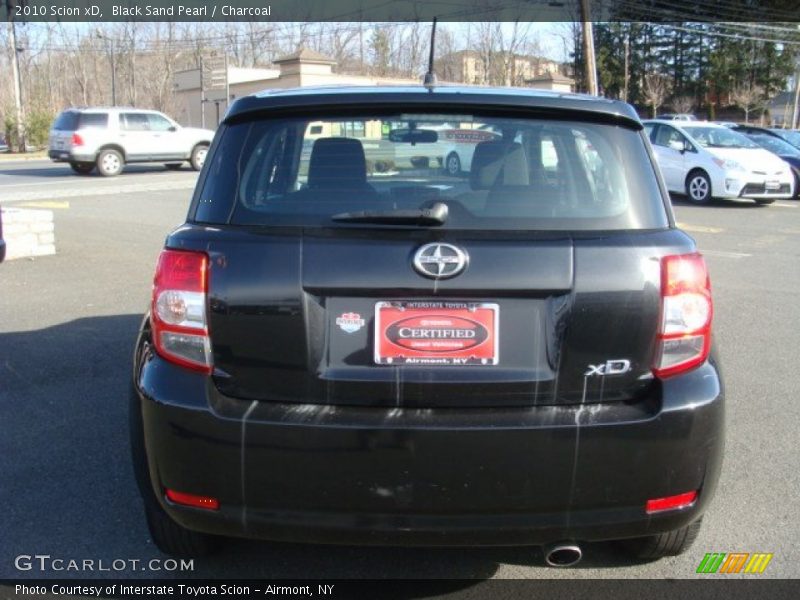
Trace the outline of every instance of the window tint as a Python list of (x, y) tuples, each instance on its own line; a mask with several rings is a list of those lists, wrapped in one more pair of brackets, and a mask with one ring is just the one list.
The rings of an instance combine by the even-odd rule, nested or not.
[(150, 124), (147, 113), (120, 113), (120, 125), (123, 130), (132, 131), (148, 131), (150, 128)]
[[(410, 210), (445, 202), (450, 214), (442, 228), (493, 230), (581, 230), (666, 228), (667, 219), (654, 172), (639, 132), (623, 127), (582, 122), (509, 119), (471, 115), (445, 116), (414, 113), (339, 118), (316, 115), (307, 119), (262, 120), (227, 125), (209, 164), (206, 178), (197, 200), (194, 217), (199, 222), (310, 227), (356, 227), (365, 225), (335, 221), (330, 218), (342, 212)], [(461, 173), (447, 172), (447, 156), (458, 155)], [(409, 131), (424, 130), (429, 142), (410, 143)]]
[(79, 129), (100, 128), (106, 128), (108, 124), (108, 113), (81, 113), (79, 121)]
[(77, 129), (78, 121), (78, 113), (74, 111), (64, 111), (56, 119), (53, 125), (54, 130), (69, 131), (73, 131)]
[(758, 148), (758, 145), (741, 133), (736, 132), (724, 127), (693, 127), (688, 130), (690, 135), (703, 147), (718, 148)]
[(681, 134), (678, 130), (668, 126), (662, 125), (658, 127), (654, 143), (660, 146), (669, 147), (673, 144), (683, 145), (686, 141), (686, 137)]
[(146, 116), (148, 116), (149, 124), (149, 128), (154, 131), (168, 131), (173, 125), (170, 121), (163, 116), (158, 114), (151, 113)]

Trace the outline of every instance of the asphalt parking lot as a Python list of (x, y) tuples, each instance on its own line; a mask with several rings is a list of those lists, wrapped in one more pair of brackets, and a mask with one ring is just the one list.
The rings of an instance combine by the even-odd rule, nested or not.
[[(0, 505), (4, 507), (0, 552), (0, 578), (60, 576), (58, 572), (17, 571), (13, 558), (21, 554), (44, 554), (69, 559), (149, 559), (162, 557), (148, 537), (128, 458), (126, 393), (135, 332), (148, 300), (152, 270), (166, 233), (184, 218), (195, 174), (187, 169), (169, 174), (160, 167), (138, 167), (116, 179), (74, 176), (61, 166), (16, 163), (0, 166), (0, 204), (47, 207), (55, 212), (57, 255), (0, 264)], [(775, 554), (763, 577), (800, 577), (800, 506), (796, 501), (800, 480), (800, 426), (797, 337), (800, 327), (800, 201), (782, 201), (764, 208), (746, 202), (697, 207), (676, 201), (677, 216), (708, 258), (715, 296), (715, 330), (727, 384), (728, 414), (727, 452), (720, 486), (697, 544), (685, 556), (649, 563), (636, 563), (615, 554), (612, 544), (588, 544), (583, 562), (569, 570), (547, 569), (537, 548), (427, 549), (356, 548), (231, 541), (218, 556), (194, 560), (194, 572), (173, 575), (209, 578), (613, 578), (692, 578), (705, 552), (770, 552)], [(126, 571), (121, 573), (87, 573), (83, 576), (173, 576), (163, 572)]]

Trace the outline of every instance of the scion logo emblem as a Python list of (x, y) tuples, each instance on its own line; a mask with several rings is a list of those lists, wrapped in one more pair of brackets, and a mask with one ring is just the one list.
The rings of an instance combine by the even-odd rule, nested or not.
[(600, 376), (615, 375), (620, 375), (626, 373), (630, 370), (630, 361), (623, 359), (617, 359), (613, 360), (610, 360), (605, 363), (594, 365), (588, 365), (588, 370), (583, 374), (588, 377), (596, 375)]
[(455, 246), (447, 243), (431, 243), (421, 246), (416, 252), (413, 259), (414, 267), (421, 275), (436, 279), (444, 279), (454, 277), (463, 271), (469, 262), (466, 252)]

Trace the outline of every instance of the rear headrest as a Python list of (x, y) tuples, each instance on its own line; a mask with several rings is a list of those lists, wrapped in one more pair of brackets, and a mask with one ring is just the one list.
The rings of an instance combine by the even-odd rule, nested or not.
[(471, 165), (470, 180), (471, 190), (487, 190), (497, 186), (529, 186), (528, 168), (524, 150), (519, 143), (493, 140), (481, 142), (476, 145)]
[(358, 189), (366, 185), (366, 163), (364, 150), (360, 140), (348, 138), (320, 138), (315, 141), (312, 149), (309, 166), (308, 181), (309, 188), (336, 189)]

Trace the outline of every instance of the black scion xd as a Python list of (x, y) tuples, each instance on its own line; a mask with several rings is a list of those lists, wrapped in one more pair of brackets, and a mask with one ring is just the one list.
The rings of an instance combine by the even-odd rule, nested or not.
[[(576, 563), (582, 541), (621, 539), (637, 555), (651, 558), (680, 553), (692, 543), (717, 484), (723, 449), (723, 389), (711, 340), (712, 301), (706, 266), (692, 239), (678, 229), (641, 125), (628, 104), (580, 96), (507, 88), (304, 88), (258, 94), (235, 101), (215, 136), (185, 223), (169, 234), (155, 270), (152, 301), (136, 346), (131, 413), (133, 457), (152, 538), (168, 554), (200, 554), (224, 536), (336, 543), (458, 545), (543, 544), (550, 564)], [(461, 173), (446, 168), (446, 158), (457, 154)]]

